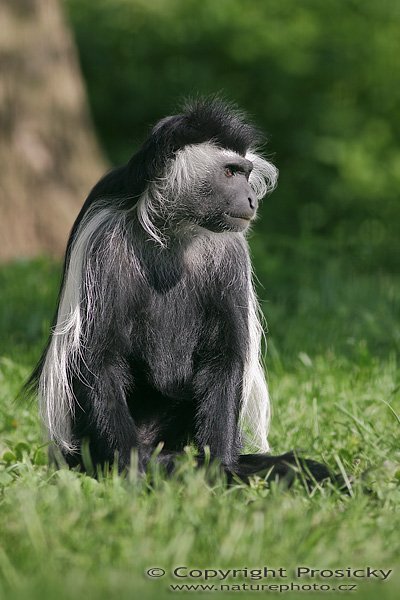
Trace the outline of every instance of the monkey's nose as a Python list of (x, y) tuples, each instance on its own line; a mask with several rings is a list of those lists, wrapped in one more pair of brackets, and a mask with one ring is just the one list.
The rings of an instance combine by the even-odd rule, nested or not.
[(250, 194), (248, 198), (250, 208), (254, 211), (257, 209), (257, 199), (255, 195), (256, 194)]

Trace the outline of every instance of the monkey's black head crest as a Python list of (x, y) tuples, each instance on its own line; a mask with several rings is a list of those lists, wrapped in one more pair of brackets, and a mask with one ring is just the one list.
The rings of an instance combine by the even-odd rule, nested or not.
[(187, 102), (184, 108), (183, 119), (187, 130), (188, 140), (192, 136), (195, 141), (186, 143), (198, 143), (197, 140), (201, 142), (212, 140), (221, 146), (234, 151), (242, 155), (252, 146), (253, 147), (261, 141), (261, 134), (253, 125), (249, 123), (244, 114), (234, 105), (215, 97), (213, 98), (202, 98)]
[(204, 143), (210, 141), (244, 156), (249, 148), (257, 145), (263, 140), (259, 131), (250, 123), (246, 119), (244, 115), (236, 106), (217, 97), (207, 97), (188, 101), (184, 105), (182, 113), (161, 119), (153, 128), (149, 136), (139, 151), (131, 160), (132, 167), (139, 166), (147, 171), (147, 179), (151, 180), (159, 174), (168, 159), (172, 158), (175, 152), (187, 145)]

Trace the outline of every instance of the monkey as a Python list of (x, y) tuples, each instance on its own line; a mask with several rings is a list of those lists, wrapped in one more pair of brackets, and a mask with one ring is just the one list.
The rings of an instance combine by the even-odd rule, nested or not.
[[(181, 113), (163, 118), (153, 127), (143, 144), (126, 164), (110, 171), (91, 190), (72, 228), (67, 246), (56, 314), (46, 348), (26, 387), (38, 393), (41, 416), (53, 446), (59, 449), (68, 465), (85, 470), (84, 449), (88, 448), (91, 464), (103, 469), (116, 461), (121, 472), (129, 468), (132, 452), (137, 452), (139, 472), (144, 473), (157, 447), (161, 449), (156, 458), (169, 474), (188, 443), (197, 447), (199, 465), (204, 459), (206, 447), (211, 460), (217, 462), (228, 476), (248, 481), (253, 474), (287, 476), (300, 464), (294, 452), (271, 457), (267, 438), (270, 416), (269, 394), (261, 359), (262, 320), (254, 286), (248, 243), (246, 236), (257, 215), (258, 203), (277, 186), (278, 169), (256, 150), (264, 140), (260, 132), (237, 107), (216, 97), (200, 98), (185, 104)], [(301, 467), (318, 482), (329, 476), (328, 468), (314, 461), (301, 459)], [(243, 454), (245, 446), (254, 453)]]

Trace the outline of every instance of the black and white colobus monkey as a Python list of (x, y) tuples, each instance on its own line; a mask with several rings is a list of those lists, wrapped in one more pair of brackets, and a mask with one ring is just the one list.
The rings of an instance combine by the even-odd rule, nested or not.
[[(129, 465), (132, 449), (137, 449), (140, 470), (144, 470), (158, 443), (164, 444), (158, 459), (171, 471), (176, 455), (189, 443), (194, 443), (201, 453), (207, 445), (212, 459), (217, 459), (227, 471), (245, 479), (254, 472), (286, 473), (296, 458), (290, 453), (278, 457), (268, 456), (269, 397), (260, 360), (261, 331), (245, 233), (256, 214), (258, 201), (275, 187), (278, 170), (253, 150), (261, 140), (255, 128), (247, 123), (240, 112), (216, 98), (194, 101), (180, 114), (164, 118), (156, 124), (145, 143), (126, 165), (110, 171), (91, 191), (72, 229), (67, 248), (62, 283), (54, 326), (46, 349), (28, 385), (38, 390), (42, 417), (52, 441), (60, 448), (69, 466), (82, 465), (82, 440), (88, 440), (91, 460), (96, 465), (112, 464), (116, 457), (121, 470)], [(308, 470), (318, 479), (328, 476), (325, 466), (306, 460)], [(258, 454), (240, 454), (246, 441)]]

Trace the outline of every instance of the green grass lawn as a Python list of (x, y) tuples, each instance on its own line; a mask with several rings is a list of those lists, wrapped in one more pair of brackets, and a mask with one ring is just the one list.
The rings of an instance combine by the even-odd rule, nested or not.
[[(13, 401), (42, 347), (54, 306), (60, 266), (47, 261), (18, 262), (0, 269), (0, 597), (9, 600), (20, 598), (102, 598), (171, 597), (170, 584), (233, 585), (225, 597), (254, 595), (238, 588), (243, 585), (329, 585), (337, 591), (287, 592), (289, 596), (328, 598), (335, 593), (363, 598), (398, 598), (400, 542), (399, 377), (396, 359), (400, 343), (399, 317), (400, 281), (383, 275), (342, 276), (335, 266), (300, 283), (295, 297), (286, 302), (284, 293), (274, 295), (274, 282), (262, 291), (270, 328), (268, 367), (273, 409), (270, 442), (276, 454), (294, 447), (355, 479), (349, 494), (343, 494), (331, 485), (308, 492), (298, 482), (291, 491), (273, 483), (268, 489), (258, 479), (249, 487), (238, 485), (228, 489), (218, 477), (207, 479), (202, 471), (194, 471), (189, 455), (176, 476), (168, 481), (156, 477), (152, 488), (132, 471), (126, 479), (113, 474), (99, 481), (68, 470), (50, 471), (35, 406)], [(259, 568), (286, 569), (286, 577), (251, 579), (249, 573), (229, 573), (223, 582), (215, 576), (206, 582), (196, 577), (176, 578), (172, 570), (180, 566), (195, 569), (254, 569), (253, 578)], [(394, 569), (385, 582), (364, 578), (297, 578), (293, 570), (297, 567), (320, 569)], [(164, 577), (150, 578), (144, 573), (150, 566), (165, 569)], [(338, 585), (358, 585), (357, 592), (338, 592)], [(203, 592), (178, 592), (184, 598)], [(265, 588), (260, 594), (278, 594)]]

